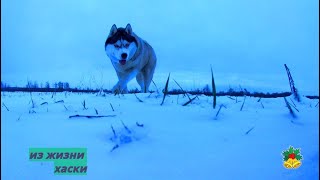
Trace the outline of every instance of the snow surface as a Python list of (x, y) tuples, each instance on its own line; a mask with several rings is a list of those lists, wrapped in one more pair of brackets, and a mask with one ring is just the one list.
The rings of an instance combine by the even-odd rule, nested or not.
[[(144, 102), (139, 102), (133, 93), (122, 96), (72, 93), (64, 92), (52, 96), (52, 93), (32, 93), (35, 108), (30, 104), (31, 97), (29, 93), (15, 93), (1, 92), (1, 179), (96, 179), (199, 179), (319, 179), (319, 108), (318, 101), (304, 98), (301, 103), (295, 102), (298, 110), (296, 118), (291, 117), (283, 98), (262, 99), (259, 103), (257, 98), (247, 97), (241, 112), (240, 109), (244, 99), (240, 97), (231, 99), (227, 97), (217, 97), (217, 109), (212, 109), (212, 97), (200, 96), (187, 106), (182, 106), (188, 99), (182, 95), (172, 95), (166, 98), (164, 105), (160, 106), (162, 95), (154, 94), (136, 94)], [(88, 149), (88, 172), (86, 176), (53, 176), (53, 163), (45, 162), (32, 162), (28, 160), (29, 147), (83, 147)], [(302, 150), (303, 159), (301, 167), (294, 170), (284, 169), (281, 153), (291, 145)], [(115, 143), (110, 140), (112, 137), (111, 124), (118, 134), (124, 131), (121, 120), (134, 132), (135, 140), (130, 143), (122, 144), (112, 152), (110, 152)], [(100, 115), (117, 115), (113, 117), (92, 119), (82, 118), (67, 118), (71, 115), (79, 114), (84, 115), (96, 115), (95, 108)], [(85, 100), (88, 110), (84, 110), (81, 103)], [(216, 118), (217, 111), (222, 104), (226, 107), (221, 109)], [(63, 99), (64, 103), (53, 103)], [(293, 97), (286, 97), (290, 103)], [(137, 127), (136, 122), (145, 126)], [(111, 110), (110, 103), (114, 106), (114, 111)], [(33, 109), (36, 113), (28, 113)], [(41, 105), (44, 101), (49, 104)], [(253, 126), (253, 130), (246, 134)], [(8, 107), (8, 112), (3, 103)]]

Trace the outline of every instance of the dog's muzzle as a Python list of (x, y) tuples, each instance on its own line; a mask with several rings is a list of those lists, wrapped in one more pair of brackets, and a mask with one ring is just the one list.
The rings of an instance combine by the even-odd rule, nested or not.
[(119, 60), (119, 62), (121, 65), (125, 65), (126, 64), (126, 60)]
[(119, 60), (120, 64), (122, 65), (126, 64), (127, 53), (122, 53), (121, 56), (122, 60)]

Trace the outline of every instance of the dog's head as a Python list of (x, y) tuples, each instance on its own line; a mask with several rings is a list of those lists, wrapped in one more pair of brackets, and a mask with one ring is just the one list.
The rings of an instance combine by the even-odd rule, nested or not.
[(116, 63), (120, 63), (121, 65), (125, 65), (127, 61), (131, 59), (135, 53), (137, 49), (137, 41), (135, 37), (133, 35), (132, 29), (130, 24), (127, 24), (126, 28), (117, 28), (115, 24), (114, 24), (111, 29), (108, 37), (105, 43), (105, 50), (107, 54), (112, 61)]

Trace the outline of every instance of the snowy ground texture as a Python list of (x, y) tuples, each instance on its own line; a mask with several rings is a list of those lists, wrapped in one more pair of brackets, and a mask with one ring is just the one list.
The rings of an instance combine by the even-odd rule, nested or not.
[[(161, 107), (162, 95), (152, 94), (136, 94), (144, 102), (139, 102), (134, 94), (120, 96), (108, 95), (65, 93), (58, 93), (52, 97), (52, 93), (32, 93), (32, 98), (36, 106), (32, 108), (30, 93), (14, 93), (2, 92), (1, 99), (1, 164), (1, 179), (92, 179), (96, 180), (117, 179), (252, 179), (319, 179), (319, 109), (318, 100), (303, 98), (301, 103), (294, 102), (300, 112), (296, 112), (297, 118), (292, 118), (286, 106), (283, 98), (267, 99), (261, 99), (259, 103), (257, 98), (247, 97), (241, 112), (240, 110), (244, 97), (217, 97), (217, 109), (212, 109), (212, 97), (200, 96), (187, 106), (182, 106), (188, 99), (182, 95), (172, 95), (166, 98), (165, 103)], [(83, 147), (88, 149), (88, 172), (86, 176), (54, 176), (53, 171), (53, 163), (45, 162), (32, 162), (28, 160), (28, 152), (30, 147), (53, 147), (62, 148)], [(301, 167), (293, 171), (283, 168), (282, 151), (287, 149), (291, 145), (302, 150), (303, 159)], [(119, 135), (124, 131), (122, 120), (134, 134), (131, 142), (122, 144), (112, 152), (115, 142), (111, 141), (112, 135), (111, 124)], [(96, 115), (96, 109), (99, 115), (117, 115), (113, 117), (92, 119), (82, 118), (69, 118), (70, 115)], [(222, 103), (226, 108), (222, 107), (216, 118), (217, 111)], [(85, 99), (87, 109), (84, 110), (82, 103)], [(136, 126), (136, 122), (143, 125), (143, 127)], [(289, 103), (293, 98), (288, 96)], [(113, 104), (113, 112), (109, 103)], [(250, 133), (245, 134), (253, 127)], [(65, 102), (54, 103), (61, 100)], [(44, 101), (48, 103), (41, 105)]]

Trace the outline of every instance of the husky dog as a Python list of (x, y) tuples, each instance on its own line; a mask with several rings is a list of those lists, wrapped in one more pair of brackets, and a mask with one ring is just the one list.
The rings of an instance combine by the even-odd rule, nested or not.
[(106, 53), (110, 59), (112, 64), (116, 71), (118, 77), (118, 81), (116, 85), (112, 89), (113, 93), (127, 93), (127, 83), (135, 77), (137, 81), (141, 88), (141, 92), (147, 92), (150, 84), (151, 83), (156, 65), (156, 56), (154, 51), (152, 47), (145, 41), (139, 37), (133, 32), (130, 24), (127, 24), (126, 28), (117, 28), (115, 24), (114, 24), (111, 29), (108, 37), (105, 43), (105, 49)]

